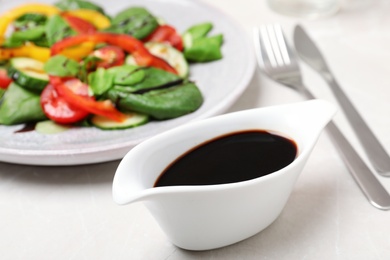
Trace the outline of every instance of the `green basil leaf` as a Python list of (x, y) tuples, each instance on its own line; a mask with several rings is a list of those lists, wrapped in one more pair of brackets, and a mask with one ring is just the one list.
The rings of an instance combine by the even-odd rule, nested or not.
[(46, 34), (48, 41), (49, 45), (51, 46), (55, 43), (67, 37), (76, 35), (77, 34), (63, 18), (59, 15), (54, 15), (49, 18), (49, 19), (46, 25)]

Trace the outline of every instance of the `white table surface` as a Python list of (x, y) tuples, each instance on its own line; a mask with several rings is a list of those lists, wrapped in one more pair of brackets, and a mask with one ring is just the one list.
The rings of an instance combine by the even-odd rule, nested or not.
[[(119, 207), (112, 201), (111, 190), (112, 180), (119, 161), (92, 165), (69, 167), (43, 167), (15, 165), (0, 162), (0, 259), (9, 259), (207, 259), (390, 259), (390, 212), (379, 210), (370, 205), (350, 175), (325, 132), (320, 138), (290, 197), (285, 208), (277, 220), (262, 232), (242, 242), (223, 248), (201, 252), (186, 251), (173, 246), (167, 239), (142, 203)], [(307, 29), (324, 53), (334, 73), (346, 92), (388, 151), (390, 151), (390, 26), (390, 2), (386, 0), (355, 0), (345, 1), (343, 8), (337, 15), (319, 20), (307, 20), (281, 16), (269, 10), (264, 0), (214, 0), (208, 2), (231, 16), (247, 30), (250, 38), (253, 26), (277, 22), (281, 24), (290, 40), (294, 24), (299, 22)], [(229, 111), (287, 103), (303, 100), (301, 96), (292, 90), (271, 81), (257, 71), (248, 88)], [(320, 77), (303, 64), (306, 83), (318, 97), (334, 102), (334, 98)], [(340, 110), (335, 120), (362, 156), (366, 158)], [(377, 176), (389, 192), (390, 178)]]

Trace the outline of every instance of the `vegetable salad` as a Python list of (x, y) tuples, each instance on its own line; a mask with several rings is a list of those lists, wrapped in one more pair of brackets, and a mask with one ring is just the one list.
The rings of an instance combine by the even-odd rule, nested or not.
[(111, 17), (106, 14), (104, 9), (92, 2), (79, 0), (62, 0), (52, 5), (35, 3), (19, 6), (2, 14), (0, 18), (0, 124), (9, 125), (50, 120), (58, 124), (75, 125), (92, 125), (102, 129), (123, 129), (144, 124), (151, 120), (163, 120), (179, 117), (197, 110), (202, 105), (203, 96), (196, 84), (190, 80), (189, 63), (214, 61), (222, 58), (221, 49), (223, 42), (223, 35), (210, 35), (213, 25), (208, 22), (194, 25), (183, 32), (179, 32), (171, 25), (164, 23), (147, 9), (139, 6), (131, 6)]

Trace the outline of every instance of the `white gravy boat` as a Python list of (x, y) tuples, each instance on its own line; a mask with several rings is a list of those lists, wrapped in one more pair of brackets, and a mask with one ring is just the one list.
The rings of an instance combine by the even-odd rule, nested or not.
[[(335, 106), (328, 102), (320, 100), (312, 100), (298, 103), (247, 110), (223, 115), (186, 124), (153, 137), (130, 150), (120, 163), (116, 172), (113, 183), (113, 197), (115, 202), (119, 204), (126, 204), (143, 201), (171, 242), (181, 248), (192, 250), (206, 250), (221, 247), (238, 242), (256, 234), (268, 226), (279, 216), (287, 201), (295, 183), (324, 127), (331, 119), (336, 111)], [(290, 164), (280, 170), (264, 176), (246, 181), (227, 184), (192, 186), (170, 186), (153, 188), (156, 181), (166, 167), (187, 151), (196, 146), (216, 137), (229, 133), (254, 129), (276, 131), (294, 140), (297, 144), (298, 152), (296, 159)]]

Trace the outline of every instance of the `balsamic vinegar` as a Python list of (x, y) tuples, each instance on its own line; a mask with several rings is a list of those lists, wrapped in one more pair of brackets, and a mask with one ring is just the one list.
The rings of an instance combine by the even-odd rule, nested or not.
[(297, 145), (293, 140), (262, 130), (250, 130), (248, 131), (236, 132), (221, 136), (206, 142), (192, 149), (181, 156), (168, 166), (156, 181), (155, 187), (179, 185), (207, 185), (231, 183), (249, 180), (269, 174), (278, 170), (288, 165), (296, 158), (297, 152)]

